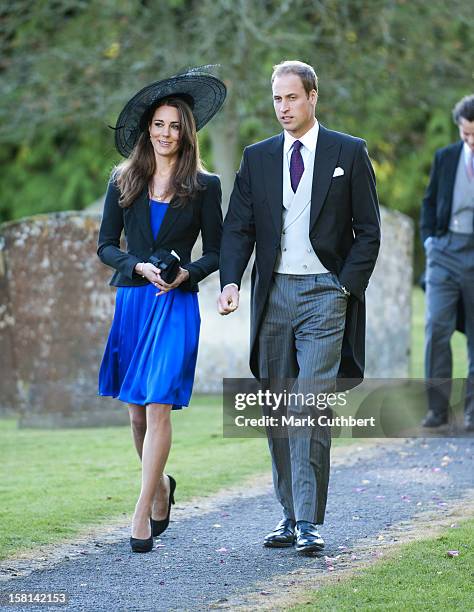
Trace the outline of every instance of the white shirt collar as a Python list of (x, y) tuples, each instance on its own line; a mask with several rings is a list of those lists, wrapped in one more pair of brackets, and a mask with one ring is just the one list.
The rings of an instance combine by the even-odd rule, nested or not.
[(315, 123), (310, 130), (307, 131), (304, 135), (297, 139), (295, 138), (286, 131), (284, 131), (284, 151), (285, 155), (289, 152), (295, 140), (299, 140), (303, 145), (305, 147), (312, 153), (315, 151), (319, 130), (319, 124), (317, 120), (315, 120)]
[(464, 154), (465, 163), (468, 164), (470, 160), (470, 156), (471, 150), (469, 146), (465, 141), (463, 146)]

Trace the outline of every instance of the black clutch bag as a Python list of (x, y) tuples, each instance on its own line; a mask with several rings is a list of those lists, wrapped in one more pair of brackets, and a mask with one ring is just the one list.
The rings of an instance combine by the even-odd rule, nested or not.
[(153, 265), (161, 270), (161, 277), (165, 283), (170, 284), (175, 280), (178, 273), (180, 260), (178, 255), (174, 251), (170, 252), (163, 249), (158, 249), (149, 257), (148, 262), (153, 264)]

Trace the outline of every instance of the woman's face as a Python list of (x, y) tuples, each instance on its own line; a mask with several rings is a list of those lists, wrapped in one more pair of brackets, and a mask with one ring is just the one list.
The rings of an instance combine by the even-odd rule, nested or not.
[(149, 127), (150, 139), (156, 155), (168, 157), (173, 157), (177, 155), (179, 149), (180, 135), (180, 128), (179, 113), (177, 108), (170, 106), (164, 105), (156, 108)]

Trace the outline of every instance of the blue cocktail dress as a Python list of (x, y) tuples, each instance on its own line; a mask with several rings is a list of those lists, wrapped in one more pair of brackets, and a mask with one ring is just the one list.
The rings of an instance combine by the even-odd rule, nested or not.
[[(98, 394), (117, 398), (124, 402), (142, 405), (153, 403), (172, 404), (174, 410), (188, 406), (192, 391), (197, 357), (200, 326), (200, 317), (197, 293), (181, 290), (179, 287), (157, 297), (158, 289), (150, 283), (144, 286), (128, 287), (118, 287), (116, 295), (115, 312), (105, 351), (100, 368)], [(169, 204), (150, 200), (150, 217), (153, 234), (156, 237)]]

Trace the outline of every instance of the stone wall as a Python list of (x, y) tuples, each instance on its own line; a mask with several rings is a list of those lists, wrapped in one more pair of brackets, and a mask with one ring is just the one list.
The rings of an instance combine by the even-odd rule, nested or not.
[(13, 342), (14, 334), (14, 319), (12, 315), (11, 306), (9, 298), (8, 284), (6, 272), (6, 251), (4, 238), (0, 233), (0, 414), (7, 415), (14, 415), (17, 409), (17, 392), (15, 362)]
[(408, 377), (410, 372), (411, 329), (413, 273), (414, 225), (410, 218), (397, 211), (381, 208), (382, 232), (382, 239), (379, 257), (366, 294), (367, 312), (366, 376), (376, 378), (398, 378)]
[(59, 213), (38, 216), (2, 225), (0, 232), (3, 240), (4, 274), (0, 291), (0, 304), (5, 303), (7, 324), (1, 319), (8, 333), (1, 336), (0, 355), (6, 354), (5, 348), (11, 347), (6, 376), (2, 370), (0, 398), (3, 411), (17, 410), (20, 415), (20, 424), (39, 427), (71, 425), (96, 425), (126, 422), (126, 411), (111, 400), (96, 397), (97, 368), (107, 327), (113, 307), (113, 292), (107, 286), (108, 272), (95, 255), (98, 228), (100, 217), (76, 213)]
[[(107, 286), (112, 271), (101, 264), (95, 253), (100, 214), (71, 212), (44, 215), (4, 224), (0, 230), (0, 413), (19, 412), (21, 425), (41, 427), (95, 425), (125, 423), (128, 419), (125, 405), (115, 400), (95, 396), (98, 370), (113, 312), (115, 290)], [(378, 263), (367, 293), (368, 315), (367, 346), (367, 375), (377, 377), (400, 377), (408, 375), (410, 338), (413, 229), (411, 221), (399, 213), (382, 209), (383, 245)], [(219, 290), (217, 273), (202, 282), (199, 296), (202, 324), (195, 392), (221, 392), (222, 377), (248, 377), (249, 325), (249, 274), (247, 270), (242, 288), (240, 309), (225, 318), (217, 314), (216, 301)], [(199, 256), (199, 246), (194, 255)]]

